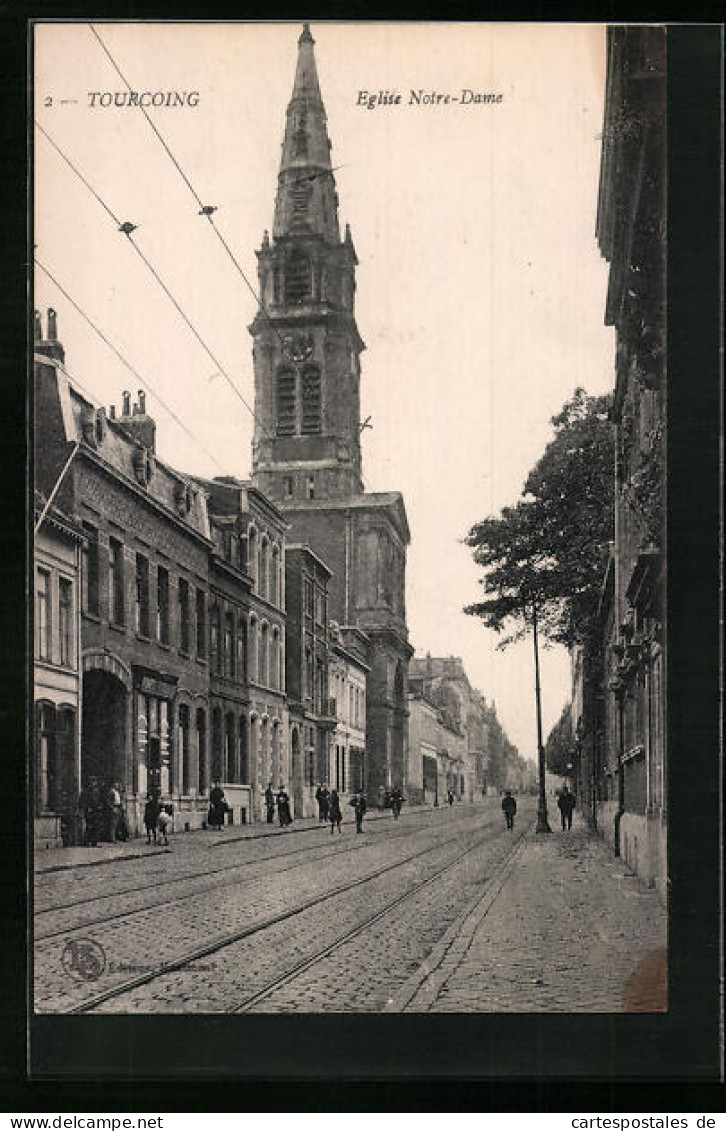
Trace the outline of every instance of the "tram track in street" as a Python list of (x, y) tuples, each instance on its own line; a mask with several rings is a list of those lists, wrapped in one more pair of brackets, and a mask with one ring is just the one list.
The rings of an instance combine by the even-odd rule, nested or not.
[[(462, 839), (462, 833), (428, 846), (399, 860), (316, 895), (271, 917), (233, 932), (164, 962), (153, 968), (61, 1011), (67, 1014), (87, 1014), (108, 1002), (114, 1001), (169, 974), (206, 959), (245, 940), (293, 919), (312, 909), (368, 884), (429, 854)], [(490, 828), (489, 835), (479, 837), (424, 881), (414, 885), (379, 913), (368, 917), (357, 932), (364, 930), (390, 911), (397, 903), (410, 898), (424, 886), (450, 870), (483, 844), (490, 843)], [(328, 954), (353, 936), (349, 932), (325, 949)], [(294, 972), (287, 971), (282, 977), (283, 981), (302, 971), (297, 966)], [(307, 961), (308, 966), (321, 960), (321, 951)], [(247, 999), (241, 1003), (236, 1003), (236, 1010), (242, 1011), (248, 1007)], [(283, 984), (278, 977), (274, 985)], [(268, 994), (275, 990), (265, 987)]]
[[(65, 904), (35, 911), (35, 917), (86, 906), (105, 900), (113, 899), (126, 895), (141, 894), (198, 879), (256, 868), (269, 867), (266, 875), (281, 875), (311, 861), (327, 862), (350, 853), (372, 847), (377, 842), (356, 840), (337, 845), (296, 848), (258, 860), (226, 865), (221, 868), (211, 869), (169, 877), (139, 887), (127, 888), (119, 892), (103, 893)], [(155, 905), (152, 901), (141, 906), (113, 914), (85, 920), (54, 930), (43, 932), (35, 931), (35, 943), (39, 944), (86, 929), (142, 914)], [(432, 836), (436, 831), (419, 827), (398, 832), (385, 838), (390, 842), (425, 833)], [(201, 893), (196, 891), (178, 896), (165, 901), (166, 906), (197, 898)], [(206, 889), (210, 893), (239, 882), (236, 878), (231, 877), (225, 881), (217, 883)], [(292, 856), (302, 856), (300, 861), (278, 868), (274, 867), (275, 862)], [(437, 842), (432, 848), (449, 843), (456, 837)], [(315, 856), (316, 847), (323, 851)]]

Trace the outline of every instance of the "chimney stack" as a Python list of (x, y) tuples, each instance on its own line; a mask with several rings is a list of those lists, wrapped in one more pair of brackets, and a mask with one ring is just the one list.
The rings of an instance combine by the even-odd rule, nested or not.
[(121, 418), (121, 422), (133, 436), (135, 440), (153, 454), (155, 454), (155, 439), (156, 425), (154, 419), (146, 413), (146, 396), (143, 390), (138, 390), (138, 402), (131, 408), (131, 393), (125, 390), (123, 394), (123, 414)]
[(54, 308), (47, 308), (47, 335), (43, 337), (42, 317), (38, 311), (34, 311), (34, 351), (62, 363), (65, 359), (65, 353), (62, 345), (57, 338), (57, 316)]

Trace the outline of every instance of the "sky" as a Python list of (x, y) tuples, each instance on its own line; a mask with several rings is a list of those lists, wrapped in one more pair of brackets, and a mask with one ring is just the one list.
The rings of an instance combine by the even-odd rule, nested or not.
[[(463, 541), (473, 523), (517, 501), (527, 475), (554, 434), (549, 421), (579, 385), (595, 395), (613, 388), (614, 332), (603, 324), (608, 268), (597, 249), (595, 233), (605, 74), (605, 28), (595, 24), (315, 23), (312, 28), (343, 224), (349, 221), (358, 257), (356, 317), (363, 338), (361, 412), (373, 425), (362, 433), (365, 488), (402, 491), (412, 534), (406, 574), (409, 637), (418, 654), (461, 655), (471, 682), (496, 704), (503, 727), (525, 757), (536, 757), (532, 648), (529, 639), (500, 652), (496, 635), (461, 610), (481, 597), (480, 573)], [(160, 456), (184, 472), (249, 476), (254, 389), (250, 335), (257, 301), (203, 218), (192, 195), (137, 107), (100, 106), (102, 93), (127, 89), (87, 23), (59, 23), (35, 26), (35, 117), (116, 218), (139, 225), (133, 236), (211, 351), (207, 353), (102, 206), (39, 131), (35, 139), (35, 256), (145, 380)], [(202, 201), (216, 206), (215, 221), (247, 278), (256, 289), (256, 250), (271, 223), (286, 110), (292, 88), (300, 24), (96, 23), (96, 30), (134, 90), (199, 95), (148, 112)], [(96, 403), (121, 406), (121, 392), (140, 385), (41, 269), (35, 272), (35, 306), (56, 309), (68, 372)], [(542, 656), (543, 720), (547, 734), (570, 694), (569, 658), (563, 648), (551, 647)], [(496, 104), (410, 104), (410, 90), (461, 96), (463, 90), (503, 95)], [(401, 103), (367, 108), (360, 92), (398, 92)]]

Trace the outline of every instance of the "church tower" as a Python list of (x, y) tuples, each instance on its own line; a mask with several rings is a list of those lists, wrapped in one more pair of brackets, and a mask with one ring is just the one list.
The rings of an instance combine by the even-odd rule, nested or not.
[[(368, 643), (364, 783), (370, 802), (377, 802), (380, 790), (406, 787), (408, 735), (408, 662), (413, 651), (408, 641), (405, 602), (406, 551), (410, 538), (403, 498), (399, 492), (365, 492), (362, 480), (360, 437), (360, 354), (365, 347), (357, 328), (354, 311), (356, 254), (348, 226), (341, 240), (330, 144), (309, 26), (305, 24), (298, 41), (298, 56), (292, 96), (288, 106), (271, 239), (267, 231), (257, 253), (261, 306), (251, 326), (255, 379), (254, 485), (279, 505), (289, 526), (289, 541), (310, 547), (331, 571), (328, 593), (328, 619), (363, 631)], [(300, 735), (290, 734), (293, 748)]]
[(338, 198), (331, 162), (331, 148), (314, 55), (314, 40), (306, 23), (298, 42), (298, 59), (291, 100), (288, 105), (271, 240), (266, 232), (257, 255), (261, 308), (253, 322), (256, 417), (253, 451), (253, 474), (256, 485), (275, 501), (342, 498), (362, 491), (360, 439), (359, 356), (364, 347), (356, 326), (354, 308), (356, 255), (348, 225), (341, 240), (338, 215)]

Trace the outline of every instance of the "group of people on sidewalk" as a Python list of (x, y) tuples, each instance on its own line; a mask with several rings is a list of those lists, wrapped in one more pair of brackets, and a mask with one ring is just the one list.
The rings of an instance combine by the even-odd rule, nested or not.
[(126, 841), (129, 837), (129, 829), (124, 810), (121, 787), (115, 782), (105, 783), (96, 776), (91, 776), (79, 794), (78, 809), (83, 821), (83, 842), (85, 846), (96, 847), (100, 841)]
[(171, 803), (164, 803), (160, 797), (155, 794), (149, 794), (144, 809), (144, 822), (147, 838), (147, 843), (161, 843), (168, 845), (168, 835), (172, 828), (173, 820), (173, 807)]
[[(318, 806), (318, 816), (320, 823), (330, 822), (332, 836), (336, 829), (340, 834), (343, 819), (340, 798), (337, 789), (328, 790), (327, 785), (319, 783), (315, 796)], [(368, 806), (362, 791), (356, 791), (349, 800), (349, 804), (354, 808), (357, 833), (363, 833), (363, 819)]]

